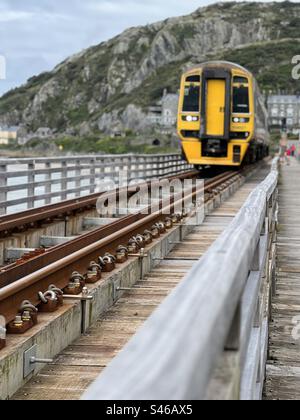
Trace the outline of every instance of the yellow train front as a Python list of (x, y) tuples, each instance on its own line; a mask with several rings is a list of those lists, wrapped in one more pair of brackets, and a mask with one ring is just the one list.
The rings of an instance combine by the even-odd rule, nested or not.
[(212, 166), (239, 166), (245, 162), (252, 163), (267, 156), (269, 148), (268, 117), (263, 98), (259, 91), (256, 80), (248, 70), (236, 64), (218, 61), (205, 63), (189, 71), (182, 76), (179, 105), (178, 120), (178, 132), (182, 145), (183, 153), (187, 161), (197, 167)]

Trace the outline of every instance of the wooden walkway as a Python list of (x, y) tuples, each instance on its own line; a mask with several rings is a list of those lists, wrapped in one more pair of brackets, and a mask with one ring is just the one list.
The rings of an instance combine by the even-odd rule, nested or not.
[(277, 293), (272, 306), (272, 321), (270, 325), (270, 344), (269, 359), (267, 367), (267, 377), (265, 389), (265, 400), (300, 400), (300, 185), (300, 164), (293, 159), (290, 166), (282, 166), (281, 171), (281, 176), (279, 188), (279, 221), (277, 269)]
[(143, 323), (181, 280), (191, 268), (195, 261), (201, 257), (220, 234), (230, 223), (250, 193), (264, 178), (269, 172), (269, 166), (261, 170), (240, 188), (236, 193), (211, 215), (207, 217), (203, 225), (195, 229), (186, 239), (183, 244), (178, 245), (165, 260), (142, 281), (138, 282), (130, 292), (126, 292), (116, 304), (100, 318), (98, 322), (83, 336), (66, 349), (56, 358), (55, 363), (44, 368), (39, 375), (34, 378), (14, 396), (15, 400), (78, 400), (89, 385), (117, 354), (132, 337)]

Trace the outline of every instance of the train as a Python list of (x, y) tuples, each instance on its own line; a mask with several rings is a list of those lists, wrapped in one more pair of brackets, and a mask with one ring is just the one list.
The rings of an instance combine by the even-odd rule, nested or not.
[(263, 97), (260, 91), (256, 80), (252, 73), (245, 68), (237, 64), (224, 61), (210, 61), (202, 64), (186, 72), (182, 76), (180, 90), (177, 129), (181, 144), (183, 156), (188, 163), (198, 168), (219, 166), (220, 167), (239, 167), (246, 163), (253, 163), (266, 157), (269, 153), (269, 145), (270, 139), (268, 127), (268, 114)]

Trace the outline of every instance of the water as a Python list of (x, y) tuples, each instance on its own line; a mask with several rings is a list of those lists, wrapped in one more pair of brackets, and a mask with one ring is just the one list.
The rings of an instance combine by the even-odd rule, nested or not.
[[(19, 186), (20, 188), (16, 191), (7, 192), (7, 202), (24, 198), (25, 200), (28, 196), (28, 176), (21, 176), (19, 177), (9, 178), (7, 182), (7, 186)], [(11, 206), (7, 208), (7, 214), (10, 214), (26, 210), (28, 208), (26, 202), (20, 204)], [(90, 183), (89, 179), (80, 180), (80, 187), (87, 187), (86, 190), (82, 190), (79, 195), (83, 196), (89, 194)], [(9, 165), (6, 171), (15, 172), (25, 171), (27, 168), (22, 165)], [(39, 186), (34, 189), (34, 196), (37, 197), (46, 194), (46, 186)], [(61, 192), (61, 183), (53, 183), (51, 186), (51, 193)], [(45, 174), (35, 175), (35, 182), (43, 182), (47, 180), (47, 176)], [(54, 173), (50, 175), (52, 181), (61, 180), (61, 173)], [(67, 184), (67, 190), (75, 189), (76, 185), (75, 181), (69, 181)], [(45, 200), (36, 200), (34, 206), (39, 207), (45, 205)], [(61, 196), (51, 198), (51, 203), (55, 203), (61, 201)], [(76, 176), (75, 171), (67, 171), (67, 177), (71, 178)], [(67, 194), (67, 198), (70, 199), (77, 197), (75, 193)], [(82, 176), (89, 175), (89, 170), (82, 170)], [(44, 169), (44, 165), (36, 165), (36, 170)], [(57, 165), (58, 169), (61, 166)], [(52, 168), (55, 168), (54, 164)]]

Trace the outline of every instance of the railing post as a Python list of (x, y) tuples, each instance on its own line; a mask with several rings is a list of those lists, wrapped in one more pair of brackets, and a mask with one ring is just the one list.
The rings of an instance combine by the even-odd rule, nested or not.
[(61, 165), (62, 169), (61, 176), (61, 199), (62, 201), (67, 199), (67, 163), (66, 161), (62, 161)]
[(241, 339), (241, 315), (242, 313), (241, 302), (239, 302), (234, 316), (229, 334), (227, 338), (227, 341), (225, 345), (225, 351), (237, 351), (240, 349)]
[(128, 179), (128, 174), (129, 176), (128, 167), (128, 158), (126, 155), (126, 157), (122, 159), (122, 169), (123, 173), (126, 173), (127, 181)]
[[(0, 187), (3, 188), (7, 187), (7, 179), (6, 175), (7, 169), (7, 165), (5, 164), (1, 165), (0, 166)], [(3, 203), (0, 208), (0, 215), (3, 215), (7, 213), (7, 208), (5, 203), (7, 202), (7, 191), (3, 190), (5, 191), (0, 191), (0, 202)]]
[(169, 157), (165, 157), (165, 174), (168, 175), (174, 175), (172, 174), (176, 173), (176, 169), (173, 168), (176, 168), (176, 161), (175, 163), (172, 156), (167, 156)]
[[(101, 162), (100, 174), (100, 178), (102, 182), (105, 178), (106, 166), (105, 168), (106, 160), (107, 159), (101, 159), (100, 164)], [(103, 191), (102, 187), (101, 186), (100, 191)], [(101, 184), (102, 186), (102, 183)]]
[(137, 169), (138, 167), (137, 178), (139, 179), (143, 178), (143, 168), (144, 170), (143, 162), (143, 158), (139, 157), (137, 159)]
[(124, 180), (124, 174), (128, 183), (128, 174), (129, 176), (128, 169), (128, 156), (121, 158), (121, 162), (120, 175), (122, 172), (122, 176), (119, 177), (119, 184), (118, 182), (119, 187), (121, 187), (125, 186), (126, 182), (125, 178)]
[(154, 169), (153, 176), (156, 178), (160, 177), (159, 176), (159, 156), (158, 158), (157, 156), (155, 165), (153, 165), (153, 171)]
[(95, 161), (95, 159), (94, 158), (90, 160), (90, 194), (93, 194), (95, 192), (96, 186), (95, 187), (96, 179)]
[[(50, 196), (51, 192), (52, 188), (51, 183), (52, 176), (51, 175), (51, 162), (46, 162), (45, 165), (45, 182), (46, 180), (45, 189), (45, 194), (49, 194)], [(51, 204), (51, 196), (45, 198), (45, 204)]]
[[(260, 263), (261, 257), (261, 239), (259, 239), (255, 252), (253, 260), (251, 265), (250, 270), (254, 272), (260, 272), (262, 268)], [(257, 299), (256, 309), (254, 321), (254, 328), (259, 328), (261, 325), (261, 296), (261, 292), (260, 290)], [(263, 273), (261, 273), (261, 277), (263, 277)]]
[(159, 179), (161, 177), (163, 173), (163, 169), (162, 158), (160, 155), (158, 158), (158, 175)]
[(119, 180), (118, 178), (118, 174), (119, 174), (121, 169), (120, 167), (121, 163), (121, 159), (118, 157), (116, 158), (114, 158), (113, 170), (114, 174), (114, 181), (116, 184), (117, 185)]
[(251, 271), (260, 271), (260, 240), (259, 240), (256, 248), (253, 260), (251, 266)]
[(75, 194), (76, 197), (80, 197), (81, 193), (80, 191), (81, 183), (81, 178), (80, 180), (81, 174), (81, 165), (80, 160), (76, 160), (75, 167), (75, 177), (77, 178), (75, 182), (75, 187), (77, 190)]
[(27, 192), (28, 198), (27, 205), (28, 209), (34, 208), (35, 198), (34, 199), (35, 193), (35, 189), (33, 184), (35, 181), (35, 162), (33, 161), (32, 163), (28, 163), (28, 185)]
[(130, 182), (133, 178), (133, 172), (132, 174), (133, 168), (133, 159), (134, 159), (132, 155), (128, 157), (128, 182)]
[(146, 160), (145, 175), (147, 176), (144, 178), (148, 179), (149, 178), (153, 178), (153, 164), (152, 166), (153, 158), (151, 157), (147, 157)]

